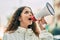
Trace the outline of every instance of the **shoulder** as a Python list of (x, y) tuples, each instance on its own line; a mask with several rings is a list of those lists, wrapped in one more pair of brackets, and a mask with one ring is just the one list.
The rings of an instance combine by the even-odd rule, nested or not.
[(53, 35), (47, 31), (45, 30), (41, 31), (41, 32), (39, 36), (41, 39), (52, 40), (53, 40)]
[(9, 33), (4, 33), (3, 38), (3, 40), (7, 40), (8, 34)]
[(3, 40), (10, 40), (15, 39), (16, 34), (12, 33), (4, 33), (3, 38)]

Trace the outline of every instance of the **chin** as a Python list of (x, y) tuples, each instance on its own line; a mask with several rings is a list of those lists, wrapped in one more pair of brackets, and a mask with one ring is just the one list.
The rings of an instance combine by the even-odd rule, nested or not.
[(28, 24), (31, 25), (33, 23), (31, 22)]

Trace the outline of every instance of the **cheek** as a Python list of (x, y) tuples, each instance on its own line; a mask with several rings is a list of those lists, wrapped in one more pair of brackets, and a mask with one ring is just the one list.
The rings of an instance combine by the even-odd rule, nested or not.
[(27, 17), (26, 16), (22, 16), (22, 21), (26, 21), (27, 19)]
[(28, 15), (24, 14), (22, 16), (24, 19), (28, 17)]

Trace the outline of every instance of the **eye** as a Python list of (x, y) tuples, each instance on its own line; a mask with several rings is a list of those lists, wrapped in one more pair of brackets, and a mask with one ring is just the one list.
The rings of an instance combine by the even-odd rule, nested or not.
[(25, 14), (29, 13), (29, 11), (26, 11)]
[(29, 11), (25, 11), (25, 14), (27, 14), (31, 13), (33, 16), (33, 13)]

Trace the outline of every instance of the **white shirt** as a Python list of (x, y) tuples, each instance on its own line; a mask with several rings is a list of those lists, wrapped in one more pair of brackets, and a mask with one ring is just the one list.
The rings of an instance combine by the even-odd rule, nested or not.
[[(43, 32), (42, 31), (38, 38), (31, 29), (26, 29), (22, 27), (19, 27), (14, 33), (11, 33), (9, 34), (9, 33), (4, 34), (3, 40), (50, 40), (51, 39), (52, 40), (53, 39), (52, 36), (49, 35), (47, 36), (44, 34), (44, 31)], [(48, 34), (47, 32), (45, 32), (46, 33)], [(44, 35), (44, 36), (43, 36)], [(45, 37), (44, 37), (45, 36)], [(50, 37), (49, 36), (50, 36)], [(51, 37), (51, 38), (50, 37)]]

